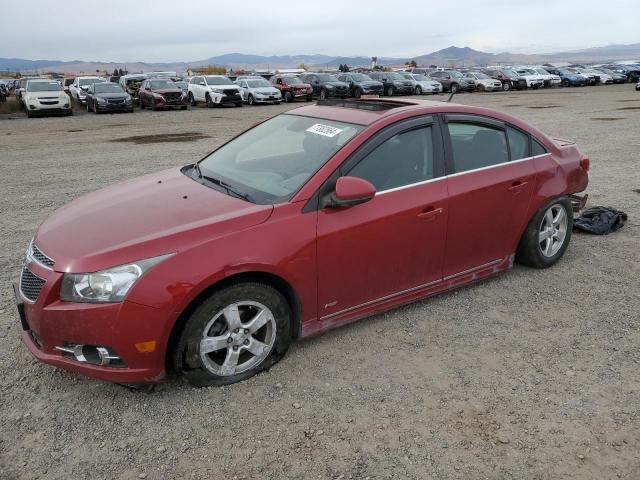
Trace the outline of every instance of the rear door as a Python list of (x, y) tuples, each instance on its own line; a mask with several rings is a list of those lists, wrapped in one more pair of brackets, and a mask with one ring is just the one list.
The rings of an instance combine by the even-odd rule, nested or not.
[(378, 193), (369, 202), (349, 208), (321, 208), (318, 213), (317, 239), (319, 315), (321, 319), (328, 319), (361, 307), (436, 283), (442, 278), (442, 258), (446, 239), (447, 195), (439, 127), (430, 116), (396, 125), (368, 142), (344, 164), (334, 177), (346, 175), (365, 179), (376, 187)]
[(535, 166), (530, 154), (529, 137), (526, 133), (489, 118), (471, 115), (449, 115), (444, 117), (443, 132), (445, 143), (449, 208), (446, 249), (443, 274), (445, 278), (479, 267), (495, 263), (514, 253), (524, 224), (535, 183)]

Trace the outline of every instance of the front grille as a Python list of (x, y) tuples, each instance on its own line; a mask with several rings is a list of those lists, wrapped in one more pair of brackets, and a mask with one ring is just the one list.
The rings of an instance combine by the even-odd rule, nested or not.
[(238, 95), (240, 95), (239, 94), (238, 90), (234, 89), (224, 89), (223, 91), (226, 96), (232, 97)]
[(55, 261), (46, 255), (34, 245), (32, 245), (32, 250), (31, 254), (34, 260), (43, 265), (50, 268), (55, 264)]
[(33, 302), (36, 301), (45, 283), (45, 280), (32, 273), (32, 272), (25, 267), (22, 272), (20, 283), (20, 289), (25, 298)]
[(107, 100), (109, 104), (122, 104), (126, 101), (123, 99), (109, 99)]
[(56, 100), (54, 101), (41, 101), (39, 102), (43, 105), (54, 105), (58, 103), (58, 101)]

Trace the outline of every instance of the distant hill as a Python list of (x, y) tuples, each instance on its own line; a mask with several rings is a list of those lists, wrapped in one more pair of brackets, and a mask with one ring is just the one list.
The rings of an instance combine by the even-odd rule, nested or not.
[[(214, 65), (237, 69), (276, 68), (294, 68), (303, 63), (314, 68), (336, 68), (340, 63), (354, 67), (370, 65), (371, 57), (365, 56), (333, 56), (318, 54), (311, 54), (272, 56), (266, 56), (237, 53), (230, 53), (201, 60), (157, 63), (125, 62), (31, 60), (16, 58), (0, 58), (0, 71), (12, 71), (31, 72), (35, 71), (78, 72), (94, 73), (98, 71), (112, 71), (116, 68), (125, 68), (131, 72), (159, 70), (168, 70), (183, 71), (189, 68)], [(484, 65), (498, 63), (543, 63), (551, 61), (582, 62), (586, 63), (640, 59), (640, 43), (625, 45), (612, 45), (572, 51), (543, 54), (515, 54), (506, 52), (494, 54), (475, 50), (469, 47), (457, 47), (453, 46), (434, 52), (416, 57), (398, 58), (380, 57), (378, 62), (383, 65), (399, 65), (413, 59), (420, 65), (457, 66)]]

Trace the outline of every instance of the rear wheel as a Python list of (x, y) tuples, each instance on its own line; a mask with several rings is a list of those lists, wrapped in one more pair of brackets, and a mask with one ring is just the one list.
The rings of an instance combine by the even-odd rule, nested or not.
[(285, 298), (274, 288), (264, 284), (251, 282), (236, 284), (214, 293), (195, 309), (187, 321), (174, 353), (174, 367), (188, 382), (196, 386), (224, 385), (234, 383), (250, 377), (259, 372), (269, 368), (282, 358), (286, 352), (290, 343), (290, 329), (291, 315), (289, 306)]
[(555, 264), (564, 254), (569, 244), (572, 232), (573, 218), (573, 212), (571, 203), (565, 196), (550, 202), (538, 211), (528, 225), (522, 237), (516, 253), (516, 261), (534, 268), (547, 268)]
[(477, 87), (477, 91), (480, 92), (484, 92), (485, 90), (485, 86), (483, 84), (479, 84)]
[(255, 105), (255, 101), (253, 95), (249, 93), (247, 103), (250, 105)]

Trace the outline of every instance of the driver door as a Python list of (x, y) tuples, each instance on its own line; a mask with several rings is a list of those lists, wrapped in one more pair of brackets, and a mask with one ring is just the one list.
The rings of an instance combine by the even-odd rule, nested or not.
[(338, 176), (348, 175), (365, 179), (376, 187), (377, 193), (371, 201), (349, 208), (322, 208), (322, 202), (318, 211), (317, 232), (318, 306), (320, 320), (328, 320), (362, 307), (416, 290), (441, 280), (447, 221), (447, 191), (439, 130), (432, 117), (399, 123), (368, 142), (341, 167)]

